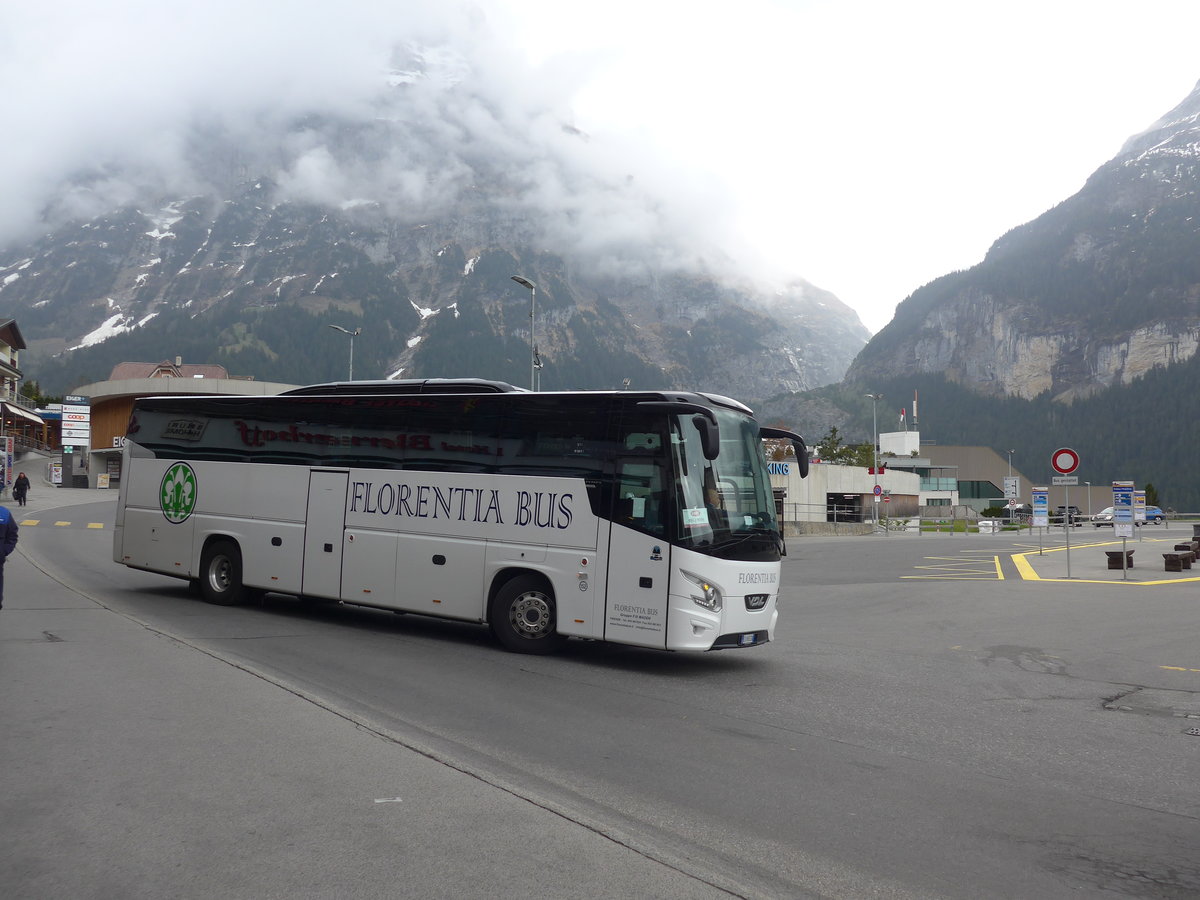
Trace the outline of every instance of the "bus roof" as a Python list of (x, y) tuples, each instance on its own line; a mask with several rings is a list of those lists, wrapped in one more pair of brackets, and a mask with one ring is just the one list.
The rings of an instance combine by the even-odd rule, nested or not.
[(427, 379), (378, 380), (331, 382), (307, 386), (283, 392), (280, 396), (367, 395), (378, 394), (399, 395), (425, 393), (454, 394), (469, 393), (502, 393), (524, 391), (506, 382), (475, 378), (433, 378)]

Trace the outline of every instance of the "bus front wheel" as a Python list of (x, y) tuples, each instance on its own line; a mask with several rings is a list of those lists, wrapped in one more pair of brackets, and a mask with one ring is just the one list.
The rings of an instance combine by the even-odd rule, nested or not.
[(553, 597), (541, 579), (529, 576), (521, 576), (510, 581), (499, 590), (492, 604), (489, 619), (492, 630), (498, 640), (506, 649), (516, 652), (535, 654), (553, 653), (561, 648), (567, 639), (556, 630), (556, 605)]
[(210, 543), (204, 550), (201, 561), (200, 585), (203, 598), (206, 602), (218, 605), (229, 606), (243, 603), (248, 597), (248, 592), (242, 582), (242, 561), (240, 551), (236, 544), (226, 539)]

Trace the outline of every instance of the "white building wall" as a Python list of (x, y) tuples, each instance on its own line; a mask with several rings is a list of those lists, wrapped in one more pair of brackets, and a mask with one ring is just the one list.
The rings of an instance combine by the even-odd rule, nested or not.
[[(795, 462), (771, 463), (773, 471), (771, 476), (772, 488), (786, 488), (785, 513), (790, 520), (794, 509), (796, 521), (826, 522), (827, 494), (850, 494), (871, 497), (877, 479), (882, 491), (889, 491), (894, 495), (920, 496), (920, 477), (914, 473), (888, 471), (877, 478), (863, 467), (821, 463), (811, 464), (808, 478), (800, 479)], [(863, 505), (868, 517), (872, 517), (874, 503), (868, 499)], [(880, 502), (880, 512), (886, 514), (885, 504)]]
[(891, 453), (897, 456), (909, 457), (919, 453), (920, 447), (920, 437), (918, 431), (901, 431), (903, 432), (883, 433), (879, 434), (879, 448), (881, 454)]

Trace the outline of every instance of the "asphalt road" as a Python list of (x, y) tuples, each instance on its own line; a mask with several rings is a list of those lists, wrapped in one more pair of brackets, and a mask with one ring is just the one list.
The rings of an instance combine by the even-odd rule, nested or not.
[[(1084, 580), (1099, 567), (1095, 533), (1072, 534), (1074, 581), (1022, 581), (1010, 555), (1039, 548), (1027, 535), (790, 538), (777, 640), (766, 647), (701, 655), (670, 654), (577, 641), (552, 659), (505, 654), (482, 627), (343, 607), (309, 607), (277, 594), (252, 607), (225, 609), (203, 604), (178, 583), (110, 563), (112, 499), (59, 509), (21, 531), (23, 553), (8, 566), (9, 596), (0, 617), (0, 715), (10, 724), (0, 748), (0, 883), (23, 886), (20, 896), (117, 896), (92, 885), (117, 884), (126, 896), (317, 896), (1174, 897), (1200, 897), (1200, 737), (1189, 734), (1200, 718), (1199, 581), (1151, 585)], [(1035, 566), (1045, 579), (1061, 576), (1056, 534)], [(31, 596), (13, 593), (22, 566)], [(53, 653), (74, 662), (48, 668)]]

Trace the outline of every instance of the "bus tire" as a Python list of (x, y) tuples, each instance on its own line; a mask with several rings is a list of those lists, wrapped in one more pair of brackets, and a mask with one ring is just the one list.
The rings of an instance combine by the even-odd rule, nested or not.
[(229, 540), (218, 540), (210, 543), (202, 553), (201, 562), (200, 585), (203, 598), (208, 603), (225, 606), (239, 605), (249, 599), (250, 593), (242, 583), (242, 558), (237, 544)]
[(543, 580), (534, 576), (524, 575), (512, 579), (499, 589), (492, 602), (489, 613), (489, 624), (497, 640), (509, 651), (533, 654), (549, 654), (561, 649), (567, 639), (556, 630), (556, 604), (553, 596)]

